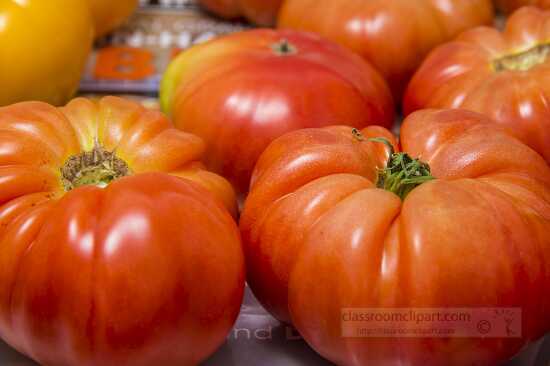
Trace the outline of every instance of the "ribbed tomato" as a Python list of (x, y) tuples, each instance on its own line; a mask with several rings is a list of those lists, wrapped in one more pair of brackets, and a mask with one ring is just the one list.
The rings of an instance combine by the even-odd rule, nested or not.
[(497, 8), (506, 13), (510, 13), (524, 6), (537, 6), (542, 8), (549, 9), (550, 7), (550, 0), (495, 0)]
[(452, 42), (441, 46), (432, 52), (415, 75), (408, 88), (404, 103), (404, 111), (408, 114), (415, 110), (425, 108), (464, 108), (485, 114), (513, 131), (516, 136), (541, 154), (550, 163), (550, 109), (548, 103), (550, 97), (550, 13), (533, 7), (527, 7), (519, 10), (512, 15), (502, 33), (493, 28), (480, 28), (465, 32)]
[(432, 48), (452, 38), (465, 29), (482, 24), (490, 24), (493, 20), (493, 10), (491, 0), (342, 0), (286, 0), (280, 11), (278, 23), (279, 28), (289, 28), (316, 32), (349, 48), (374, 64), (388, 81), (396, 99), (400, 100), (408, 81), (423, 59)]
[(60, 110), (44, 103), (28, 102), (0, 108), (0, 334), (7, 343), (43, 365), (111, 366), (118, 365), (194, 365), (209, 356), (225, 339), (240, 309), (244, 286), (244, 260), (237, 226), (219, 198), (234, 206), (230, 185), (220, 177), (203, 170), (199, 159), (205, 146), (199, 138), (174, 129), (163, 115), (122, 99), (107, 97), (96, 103), (78, 98)]
[[(246, 201), (240, 224), (247, 262), (248, 281), (258, 299), (279, 319), (291, 322), (317, 352), (338, 365), (388, 365), (433, 366), (495, 365), (517, 353), (525, 344), (550, 331), (550, 168), (537, 153), (481, 115), (465, 110), (428, 110), (415, 113), (405, 121), (401, 131), (401, 143), (404, 153), (392, 153), (388, 159), (389, 150), (377, 137), (392, 141), (390, 133), (378, 127), (368, 127), (361, 133), (349, 127), (333, 127), (295, 131), (277, 139), (265, 150), (256, 167), (250, 194)], [(487, 308), (517, 308), (521, 313), (521, 332), (485, 337), (481, 332), (463, 337), (441, 336), (395, 337), (343, 336), (343, 309), (445, 309), (465, 308), (475, 311)], [(436, 320), (425, 320), (425, 325), (436, 327)]]
[(242, 17), (246, 18), (257, 25), (268, 26), (275, 24), (276, 17), (283, 0), (199, 0), (199, 3), (207, 9), (215, 14), (224, 18), (231, 19)]
[(205, 161), (210, 169), (228, 178), (240, 192), (246, 192), (254, 165), (258, 157), (272, 140), (289, 131), (307, 127), (318, 127), (341, 123), (362, 127), (372, 124), (391, 126), (394, 120), (394, 110), (392, 98), (388, 88), (381, 76), (367, 63), (351, 52), (335, 44), (323, 40), (317, 35), (290, 31), (254, 30), (234, 34), (194, 47), (184, 52), (172, 63), (164, 77), (161, 89), (161, 100), (164, 111), (172, 115), (176, 127), (202, 137), (208, 145)]

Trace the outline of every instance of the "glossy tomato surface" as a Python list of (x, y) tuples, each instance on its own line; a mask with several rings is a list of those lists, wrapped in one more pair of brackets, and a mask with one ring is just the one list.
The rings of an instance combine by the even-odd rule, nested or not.
[(406, 114), (421, 108), (464, 108), (485, 114), (513, 131), (516, 136), (541, 154), (550, 163), (550, 110), (547, 102), (550, 98), (550, 12), (531, 7), (521, 9), (512, 15), (502, 33), (492, 28), (479, 28), (466, 32), (458, 37), (456, 41), (443, 45), (432, 52), (415, 75), (409, 86), (404, 103), (404, 110)]
[(502, 11), (506, 13), (510, 13), (524, 6), (537, 6), (546, 9), (550, 9), (550, 0), (495, 0), (496, 6)]
[(490, 24), (493, 20), (493, 11), (491, 0), (345, 0), (338, 1), (329, 0), (287, 0), (281, 9), (278, 22), (279, 28), (289, 28), (316, 32), (349, 48), (371, 62), (383, 75), (389, 83), (396, 100), (400, 100), (408, 81), (423, 59), (432, 48), (452, 38), (465, 29), (482, 24)]
[(205, 158), (209, 168), (228, 178), (240, 192), (246, 192), (254, 165), (258, 157), (272, 140), (289, 131), (307, 127), (315, 127), (344, 123), (357, 127), (378, 124), (389, 127), (395, 121), (392, 98), (387, 86), (381, 76), (367, 63), (349, 51), (335, 44), (323, 40), (315, 35), (291, 31), (253, 30), (230, 35), (193, 48), (181, 54), (170, 66), (164, 77), (161, 89), (161, 100), (164, 111), (172, 115), (176, 127), (202, 137), (209, 146)]
[[(550, 169), (537, 153), (481, 115), (463, 110), (424, 110), (411, 115), (402, 126), (400, 144), (410, 157), (419, 157), (430, 166), (433, 178), (419, 185), (403, 198), (378, 186), (378, 178), (387, 156), (383, 144), (367, 139), (376, 136), (394, 141), (388, 131), (368, 126), (359, 139), (350, 127), (333, 127), (295, 131), (275, 140), (262, 155), (256, 167), (250, 194), (246, 201), (240, 225), (246, 252), (248, 281), (258, 299), (278, 318), (291, 323), (317, 352), (337, 365), (495, 365), (517, 353), (527, 342), (541, 336), (550, 329), (549, 299), (550, 283)], [(521, 335), (509, 338), (503, 332), (495, 337), (472, 336), (462, 337), (373, 337), (357, 335), (348, 339), (343, 334), (342, 313), (344, 309), (392, 309), (415, 308), (446, 309), (515, 308), (521, 311)]]
[[(28, 102), (0, 108), (0, 335), (14, 348), (44, 365), (74, 365), (97, 366), (126, 365), (194, 365), (206, 358), (223, 342), (240, 309), (244, 286), (244, 260), (237, 226), (220, 199), (231, 195), (230, 185), (221, 178), (203, 170), (199, 161), (204, 145), (199, 138), (174, 129), (163, 115), (119, 98), (107, 97), (96, 103), (78, 98), (60, 110), (44, 103)], [(123, 174), (115, 179), (104, 172), (114, 165)], [(70, 182), (79, 183), (69, 189)]]
[(119, 26), (128, 18), (138, 5), (138, 0), (89, 0), (91, 7), (92, 15), (94, 19), (96, 37), (104, 35), (110, 32)]
[(2, 0), (0, 4), (0, 85), (0, 106), (27, 100), (39, 100), (59, 105), (67, 102), (76, 91), (92, 44), (94, 31), (89, 7), (86, 1), (62, 0), (27, 0), (23, 1), (11, 0)]
[(213, 13), (221, 17), (229, 19), (233, 19), (241, 17), (245, 17), (250, 21), (257, 25), (268, 26), (275, 24), (276, 18), (280, 7), (284, 0), (199, 0), (200, 4)]

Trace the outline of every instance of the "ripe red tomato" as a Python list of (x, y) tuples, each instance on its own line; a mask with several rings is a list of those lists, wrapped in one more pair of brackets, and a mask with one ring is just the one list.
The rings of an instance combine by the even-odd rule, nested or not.
[(371, 62), (383, 75), (389, 83), (396, 100), (400, 100), (408, 81), (423, 59), (432, 48), (452, 38), (465, 29), (482, 24), (490, 24), (493, 20), (493, 10), (490, 0), (341, 0), (286, 0), (280, 10), (278, 27), (312, 31), (318, 33), (349, 48)]
[(359, 57), (339, 46), (323, 40), (315, 35), (291, 31), (253, 30), (230, 35), (193, 48), (181, 54), (170, 66), (164, 78), (161, 88), (161, 100), (164, 111), (173, 116), (176, 127), (202, 137), (208, 145), (205, 161), (210, 169), (228, 178), (240, 192), (246, 192), (254, 165), (260, 154), (272, 140), (289, 131), (307, 127), (316, 127), (344, 123), (359, 127), (375, 124), (391, 127), (394, 120), (394, 108), (389, 89), (380, 75), (368, 64)]
[(250, 21), (258, 25), (269, 26), (275, 23), (276, 17), (283, 0), (199, 0), (199, 3), (207, 9), (217, 15), (229, 19), (234, 19), (243, 16), (247, 18)]
[[(405, 153), (394, 153), (389, 160), (383, 144), (369, 140), (376, 135), (392, 141), (389, 132), (377, 127), (368, 127), (360, 134), (347, 127), (333, 127), (295, 131), (277, 139), (263, 153), (256, 167), (250, 193), (246, 201), (240, 224), (246, 254), (248, 281), (258, 299), (279, 319), (291, 322), (317, 352), (338, 365), (457, 365), (494, 365), (518, 352), (525, 344), (550, 330), (550, 250), (550, 168), (538, 154), (481, 115), (463, 110), (425, 110), (409, 116), (401, 130), (401, 144)], [(342, 333), (342, 310), (348, 308), (488, 308), (520, 308), (522, 312), (521, 338), (360, 338), (345, 338)]]
[(193, 365), (206, 358), (223, 342), (239, 311), (244, 287), (244, 259), (237, 226), (217, 196), (226, 199), (231, 194), (229, 182), (202, 169), (199, 160), (204, 147), (199, 138), (174, 129), (163, 115), (122, 99), (105, 97), (98, 104), (80, 98), (59, 109), (43, 103), (28, 102), (0, 108), (0, 333), (6, 342), (43, 365), (78, 365), (101, 366), (128, 365)]
[(524, 6), (536, 6), (547, 9), (550, 9), (550, 0), (495, 0), (496, 6), (498, 8), (506, 13), (510, 13)]
[(465, 32), (453, 42), (443, 45), (432, 52), (415, 75), (408, 88), (404, 103), (404, 111), (408, 114), (415, 110), (425, 108), (464, 108), (485, 114), (513, 131), (517, 137), (536, 150), (550, 163), (550, 109), (548, 103), (550, 94), (550, 13), (532, 7), (518, 10), (508, 21), (506, 28), (502, 33), (492, 28), (480, 28)]

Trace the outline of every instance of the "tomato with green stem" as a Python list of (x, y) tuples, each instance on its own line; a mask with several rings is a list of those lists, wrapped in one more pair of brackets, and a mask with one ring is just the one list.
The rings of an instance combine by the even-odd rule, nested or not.
[[(265, 150), (255, 168), (250, 194), (246, 200), (240, 223), (247, 263), (248, 282), (257, 298), (274, 316), (293, 325), (317, 352), (338, 365), (378, 364), (437, 365), (496, 365), (517, 353), (526, 344), (550, 331), (549, 297), (550, 285), (550, 168), (537, 153), (482, 115), (464, 110), (424, 110), (407, 117), (401, 130), (401, 153), (391, 133), (379, 127), (368, 127), (361, 131), (342, 126), (295, 131), (280, 137)], [(521, 311), (521, 335), (509, 338), (504, 335), (485, 337), (473, 334), (463, 337), (348, 337), (343, 334), (342, 312), (346, 309), (413, 309), (417, 308), (444, 309), (516, 308)]]

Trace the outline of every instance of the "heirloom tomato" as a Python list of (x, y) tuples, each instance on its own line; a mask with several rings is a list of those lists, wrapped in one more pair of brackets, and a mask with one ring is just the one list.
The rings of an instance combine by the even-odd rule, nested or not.
[(269, 26), (275, 23), (277, 14), (283, 0), (199, 0), (200, 4), (213, 13), (223, 18), (232, 19), (244, 17), (255, 24), (265, 26)]
[(490, 24), (493, 20), (493, 8), (490, 0), (341, 0), (286, 0), (279, 13), (278, 27), (289, 28), (316, 32), (349, 48), (371, 62), (383, 75), (389, 83), (396, 99), (400, 100), (408, 81), (425, 56), (433, 47), (450, 39), (465, 29), (482, 24)]
[(510, 13), (524, 6), (537, 6), (546, 9), (550, 9), (550, 0), (495, 0), (497, 8), (506, 13)]
[(87, 2), (71, 0), (0, 0), (0, 106), (26, 100), (39, 100), (59, 105), (68, 101), (76, 91), (93, 41), (93, 23)]
[[(257, 164), (240, 223), (247, 264), (248, 281), (258, 299), (278, 318), (291, 323), (317, 352), (338, 365), (391, 365), (432, 366), (494, 365), (514, 355), (528, 342), (542, 336), (550, 327), (550, 169), (540, 155), (483, 116), (466, 110), (425, 110), (413, 114), (405, 121), (401, 131), (402, 153), (393, 152), (396, 145), (389, 132), (377, 127), (368, 127), (361, 132), (343, 126), (295, 131), (278, 138), (265, 150)], [(509, 339), (505, 332), (486, 338), (481, 332), (461, 337), (370, 337), (357, 332), (352, 339), (343, 334), (343, 309), (420, 309), (466, 308), (474, 311), (487, 308), (514, 309), (521, 313), (521, 335), (516, 327)]]
[(424, 108), (463, 108), (483, 113), (513, 131), (518, 138), (537, 151), (550, 163), (550, 111), (548, 103), (550, 99), (550, 13), (530, 6), (519, 10), (512, 15), (502, 33), (493, 28), (479, 28), (465, 32), (454, 41), (439, 47), (429, 55), (410, 83), (404, 102), (405, 113)]
[(391, 126), (394, 120), (394, 108), (392, 98), (386, 83), (373, 67), (351, 52), (335, 44), (323, 40), (317, 35), (292, 31), (252, 30), (226, 36), (192, 48), (182, 53), (170, 66), (164, 77), (161, 89), (161, 101), (164, 110), (172, 116), (177, 127), (200, 136), (206, 141), (208, 148), (205, 159), (208, 167), (228, 178), (242, 194), (247, 191), (250, 177), (257, 158), (272, 140), (289, 131), (307, 127), (317, 127), (341, 123), (362, 127), (372, 124)]
[(96, 37), (98, 37), (106, 34), (118, 27), (128, 18), (138, 5), (138, 0), (89, 0), (95, 24), (95, 31)]
[(107, 97), (96, 103), (79, 98), (60, 109), (38, 102), (26, 102), (0, 108), (0, 335), (8, 344), (43, 365), (105, 366), (124, 365), (194, 365), (206, 358), (223, 342), (239, 312), (244, 288), (244, 259), (237, 226), (221, 200), (228, 202), (232, 194), (229, 183), (203, 169), (199, 160), (204, 147), (200, 138), (174, 129), (163, 115), (119, 98)]

